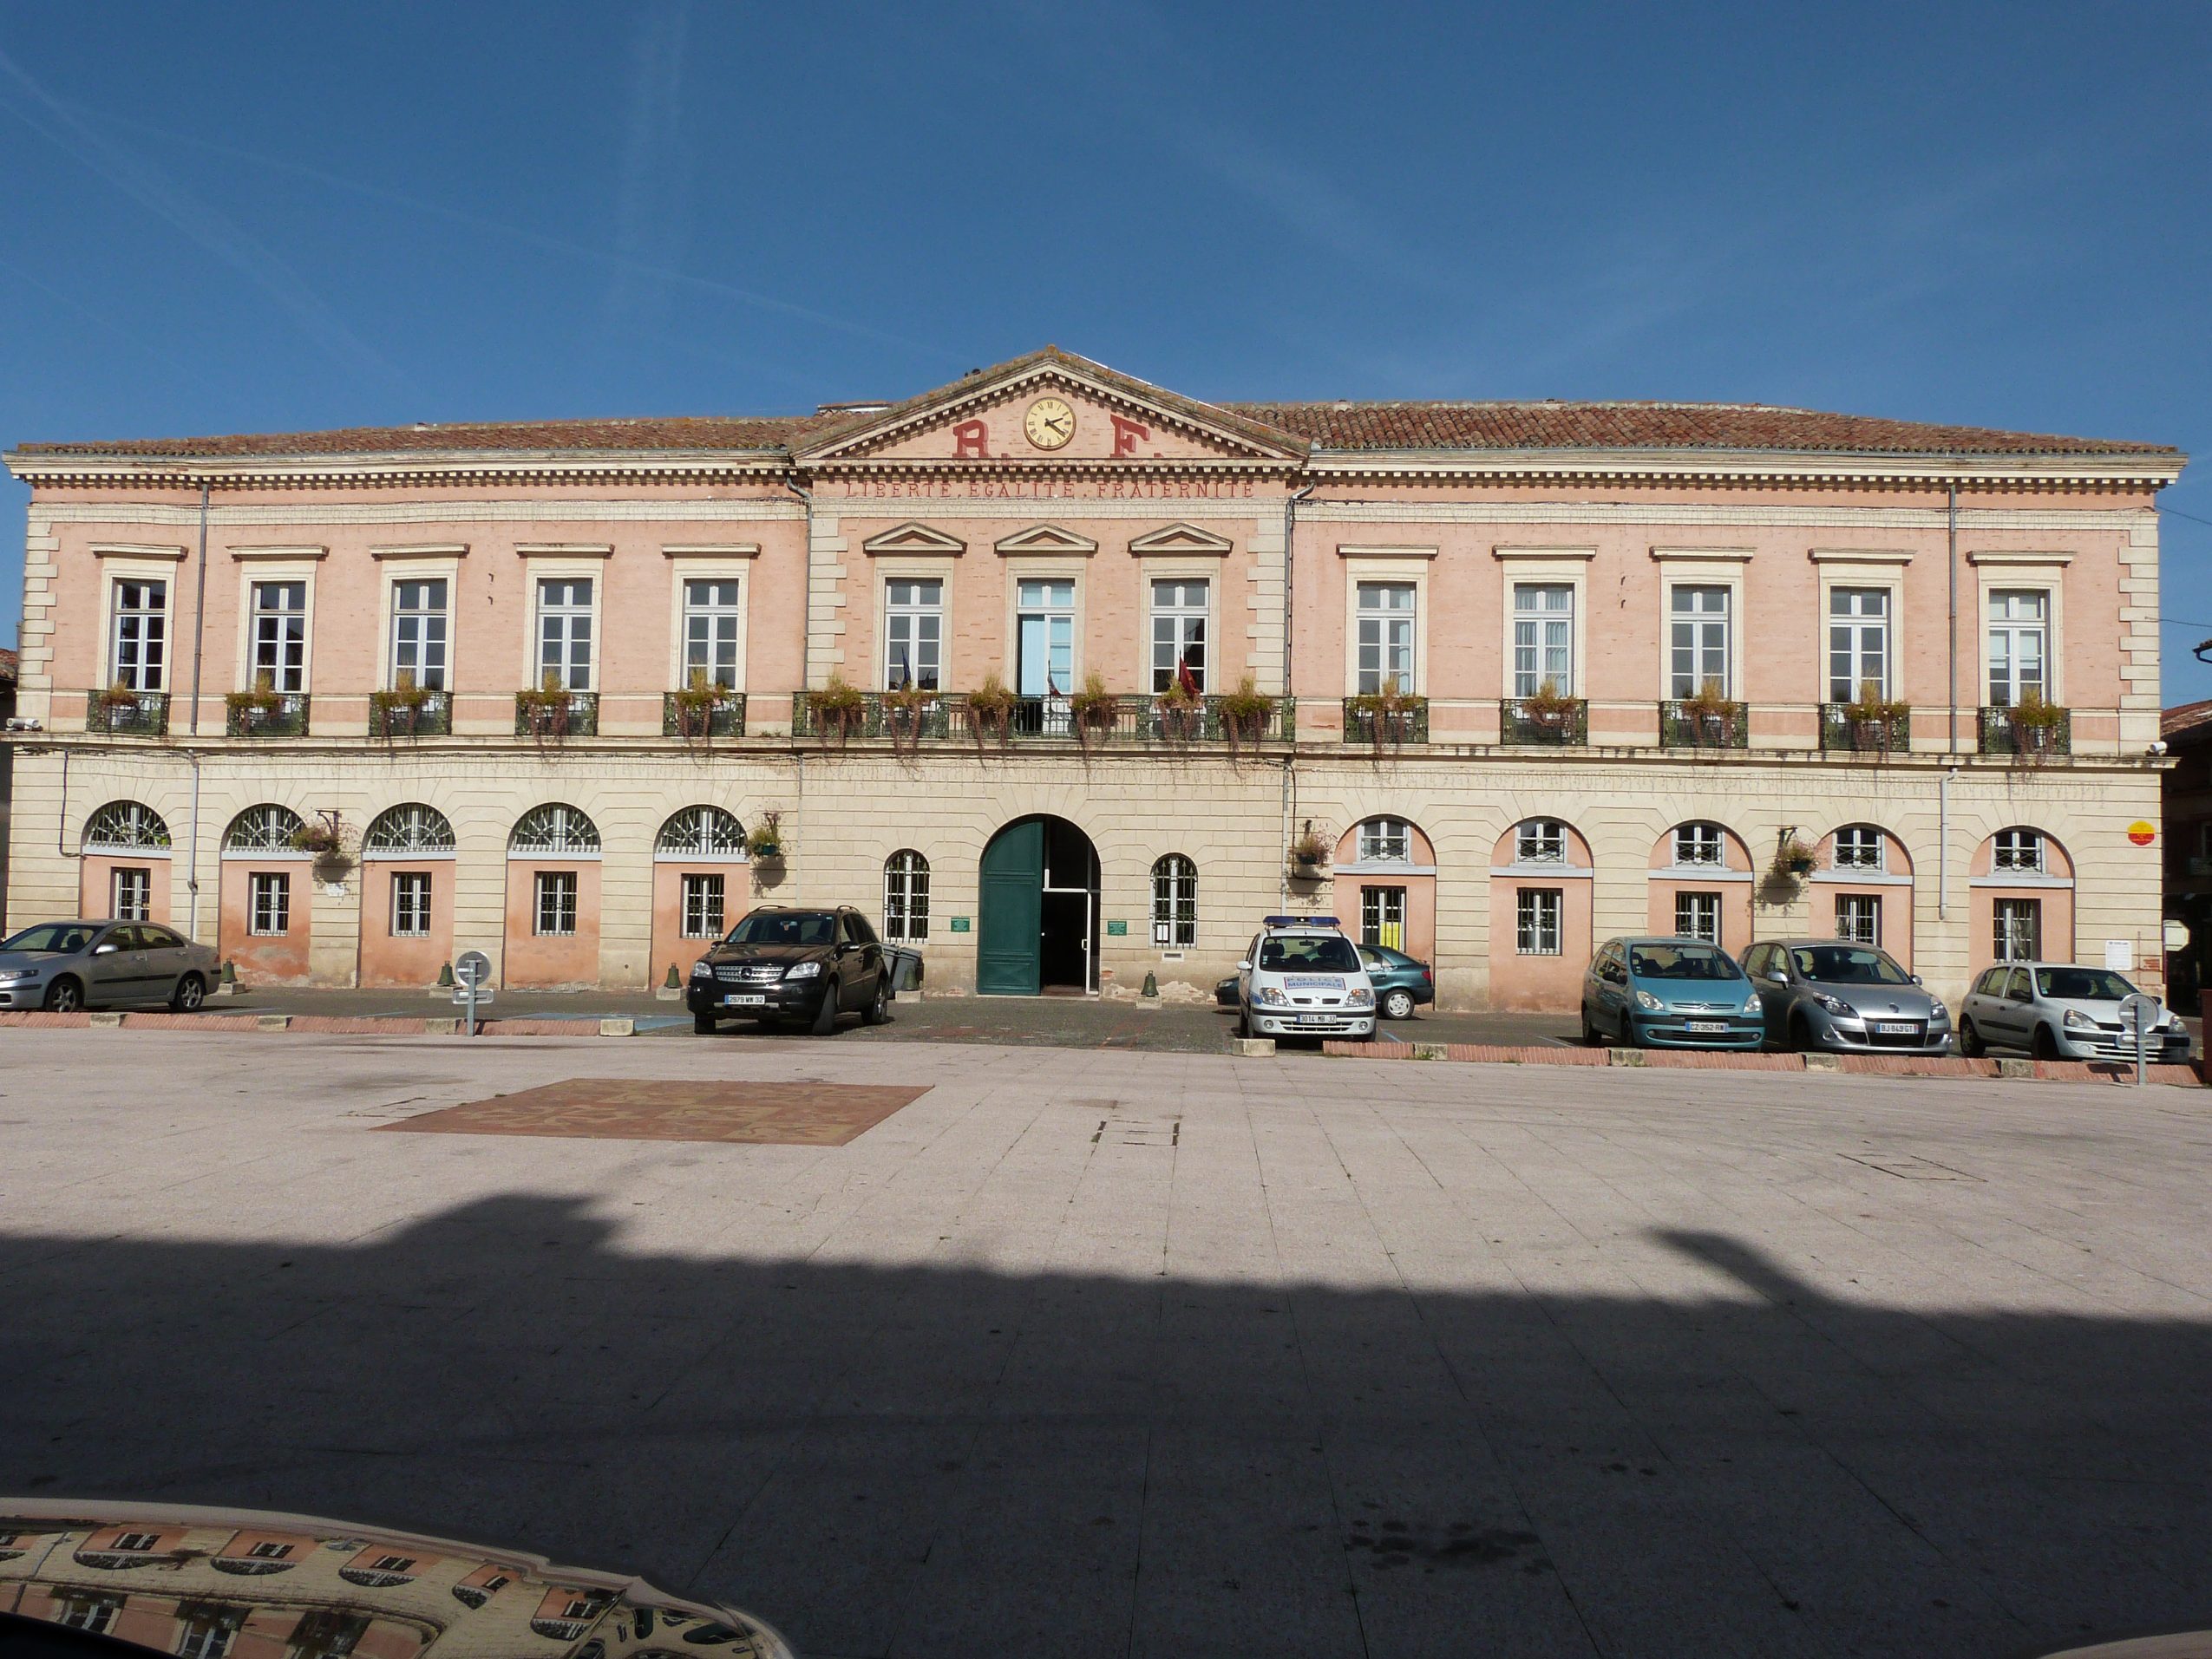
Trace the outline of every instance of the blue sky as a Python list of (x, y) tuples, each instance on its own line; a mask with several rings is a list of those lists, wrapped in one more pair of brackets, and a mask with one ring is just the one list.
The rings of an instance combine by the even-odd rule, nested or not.
[[(1793, 7), (894, 6), (469, 5), (0, 7), (0, 156), (10, 183), (0, 246), (0, 442), (484, 418), (806, 410), (820, 401), (904, 395), (1050, 340), (1200, 397), (1628, 397), (1742, 400), (2165, 442), (2212, 457), (2211, 6), (2191, 4)], [(2167, 700), (2212, 696), (2187, 646), (2212, 636), (2212, 459), (2165, 495)], [(12, 638), (20, 601), (20, 534), (0, 535), (0, 641)]]

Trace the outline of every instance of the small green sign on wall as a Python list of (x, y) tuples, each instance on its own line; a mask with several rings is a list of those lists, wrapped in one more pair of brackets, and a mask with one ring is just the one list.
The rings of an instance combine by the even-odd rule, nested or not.
[(950, 931), (954, 933), (966, 933), (971, 931), (971, 918), (965, 916), (954, 916), (950, 918)]
[(1109, 919), (1106, 924), (1106, 932), (1109, 937), (1127, 937), (1129, 931), (1129, 923), (1124, 919)]

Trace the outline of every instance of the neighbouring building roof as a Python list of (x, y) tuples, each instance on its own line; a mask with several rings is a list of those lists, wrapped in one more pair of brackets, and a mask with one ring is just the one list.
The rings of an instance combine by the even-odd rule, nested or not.
[(2162, 714), (2161, 735), (2169, 741), (2185, 735), (2192, 739), (2206, 735), (2212, 727), (2212, 698), (2179, 705), (2165, 709)]
[(11, 684), (16, 683), (19, 676), (19, 659), (17, 650), (0, 649), (0, 683)]

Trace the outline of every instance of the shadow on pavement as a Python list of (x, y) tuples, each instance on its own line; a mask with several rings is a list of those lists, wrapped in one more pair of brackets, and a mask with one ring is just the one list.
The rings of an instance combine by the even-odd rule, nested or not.
[(2212, 1611), (2212, 1445), (2204, 1322), (1888, 1307), (1816, 1294), (1742, 1240), (1668, 1234), (1709, 1290), (1678, 1300), (1545, 1293), (1470, 1237), (1465, 1277), (1496, 1291), (1368, 1293), (1129, 1277), (632, 1255), (605, 1217), (569, 1199), (519, 1195), (465, 1205), (353, 1249), (0, 1237), (0, 1490), (309, 1510), (647, 1570), (671, 1589), (729, 1597), (776, 1622), (808, 1655), (1988, 1655)]

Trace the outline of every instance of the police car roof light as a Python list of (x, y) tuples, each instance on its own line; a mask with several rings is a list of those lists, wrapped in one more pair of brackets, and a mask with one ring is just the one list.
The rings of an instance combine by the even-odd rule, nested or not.
[(1341, 924), (1339, 919), (1332, 916), (1299, 916), (1273, 915), (1263, 918), (1263, 925), (1273, 928), (1306, 926), (1339, 928)]

